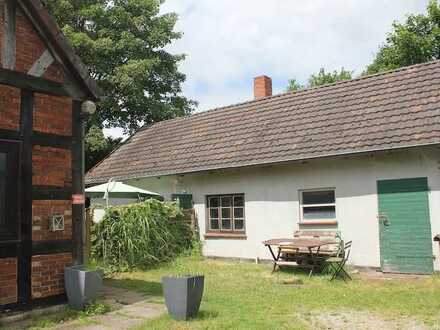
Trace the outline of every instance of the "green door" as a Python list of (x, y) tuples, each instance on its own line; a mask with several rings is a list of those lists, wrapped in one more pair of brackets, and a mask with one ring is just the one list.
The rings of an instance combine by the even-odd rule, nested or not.
[(381, 260), (381, 267), (384, 272), (415, 273), (427, 273), (429, 274), (433, 272), (433, 256), (428, 196), (428, 185), (427, 178), (415, 178), (411, 179), (387, 180), (378, 182), (379, 207), (380, 246)]

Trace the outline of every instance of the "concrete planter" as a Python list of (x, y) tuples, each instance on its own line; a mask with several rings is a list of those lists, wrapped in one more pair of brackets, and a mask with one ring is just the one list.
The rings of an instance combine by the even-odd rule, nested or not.
[(167, 276), (162, 278), (163, 288), (166, 305), (169, 313), (175, 320), (187, 320), (197, 314), (201, 303), (204, 287), (204, 276), (189, 276), (175, 277)]
[(103, 276), (103, 270), (87, 270), (85, 266), (79, 265), (80, 266), (65, 267), (64, 277), (65, 281), (65, 288), (68, 299), (69, 306), (74, 309), (81, 310), (90, 302), (96, 298), (99, 291), (102, 286)]

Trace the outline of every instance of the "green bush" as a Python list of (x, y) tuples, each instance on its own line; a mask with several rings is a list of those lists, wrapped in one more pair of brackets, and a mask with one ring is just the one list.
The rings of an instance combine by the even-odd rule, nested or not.
[(159, 263), (169, 261), (181, 253), (191, 248), (194, 242), (194, 235), (189, 225), (182, 221), (184, 215), (176, 202), (163, 202), (153, 199), (141, 203), (108, 208), (103, 219), (92, 228), (92, 258), (109, 271), (126, 271), (134, 269), (145, 269)]

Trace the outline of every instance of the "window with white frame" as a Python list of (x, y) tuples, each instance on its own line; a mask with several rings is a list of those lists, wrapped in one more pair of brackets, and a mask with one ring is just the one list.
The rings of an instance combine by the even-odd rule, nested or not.
[(300, 204), (301, 220), (303, 222), (311, 221), (332, 220), (336, 220), (336, 208), (335, 189), (318, 189), (316, 190), (308, 190), (300, 191), (300, 198), (301, 206)]
[(227, 195), (217, 195), (207, 196), (208, 226), (208, 231), (245, 232), (244, 201), (244, 194), (229, 194)]

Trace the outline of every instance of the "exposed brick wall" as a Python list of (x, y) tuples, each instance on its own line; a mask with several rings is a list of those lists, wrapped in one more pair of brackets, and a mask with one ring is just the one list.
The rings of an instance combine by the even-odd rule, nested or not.
[(9, 304), (17, 302), (17, 260), (14, 258), (8, 258), (6, 259), (0, 259), (0, 305)]
[(16, 70), (22, 72), (28, 72), (31, 67), (36, 60), (38, 60), (45, 50), (46, 48), (43, 42), (33, 27), (30, 21), (17, 9), (16, 22)]
[(65, 79), (65, 76), (64, 71), (61, 66), (58, 62), (54, 62), (47, 70), (43, 76), (43, 78), (63, 83)]
[(20, 90), (16, 88), (4, 85), (0, 85), (0, 129), (18, 130), (20, 123), (20, 101), (21, 97), (20, 94)]
[[(58, 201), (42, 200), (40, 201), (33, 201), (32, 212), (32, 237), (33, 241), (50, 240), (68, 240), (72, 238), (72, 205), (71, 201)], [(50, 231), (50, 222), (53, 214), (59, 214), (64, 216), (64, 231)]]
[(70, 187), (72, 183), (71, 152), (70, 150), (58, 148), (38, 146), (34, 146), (32, 158), (33, 164), (33, 185), (41, 185), (61, 187)]
[(64, 253), (60, 254), (48, 255), (32, 256), (32, 298), (40, 298), (57, 295), (64, 293), (64, 267), (72, 264), (72, 255), (69, 253)]
[(36, 93), (34, 100), (34, 118), (33, 127), (35, 131), (68, 136), (72, 136), (72, 99), (65, 97), (60, 97)]

